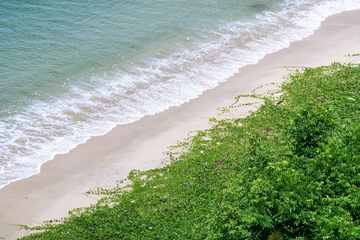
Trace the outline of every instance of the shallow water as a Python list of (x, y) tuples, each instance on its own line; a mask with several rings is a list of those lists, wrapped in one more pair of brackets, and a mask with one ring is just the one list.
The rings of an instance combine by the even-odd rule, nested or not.
[(52, 159), (55, 154), (66, 152), (95, 135), (103, 135), (118, 124), (125, 124), (178, 105), (197, 97), (205, 90), (213, 88), (220, 82), (224, 81), (244, 66), (255, 63), (267, 54), (287, 47), (291, 41), (298, 40), (310, 35), (328, 15), (360, 8), (360, 0), (330, 0), (326, 1), (312, 0), (237, 0), (176, 0), (161, 1), (157, 0), (117, 0), (79, 1), (51, 0), (34, 2), (20, 1), (0, 1), (0, 188), (11, 182), (38, 173), (42, 163)]

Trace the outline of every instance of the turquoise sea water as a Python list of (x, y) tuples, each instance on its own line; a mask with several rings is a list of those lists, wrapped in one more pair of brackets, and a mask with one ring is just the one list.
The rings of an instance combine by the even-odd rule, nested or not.
[(192, 0), (115, 0), (80, 1), (64, 0), (40, 0), (33, 3), (24, 0), (0, 1), (0, 188), (13, 181), (39, 173), (41, 164), (52, 159), (55, 154), (64, 153), (95, 135), (103, 135), (118, 124), (125, 124), (183, 103), (199, 96), (204, 90), (213, 88), (220, 82), (224, 81), (244, 66), (255, 63), (267, 54), (287, 47), (291, 41), (298, 40), (310, 35), (328, 15), (360, 8), (360, 0)]

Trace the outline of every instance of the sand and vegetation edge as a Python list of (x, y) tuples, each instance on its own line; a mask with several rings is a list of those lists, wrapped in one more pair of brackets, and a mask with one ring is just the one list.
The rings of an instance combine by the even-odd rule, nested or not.
[[(36, 232), (22, 239), (226, 239), (360, 239), (360, 115), (360, 65), (334, 63), (329, 66), (298, 69), (287, 76), (278, 93), (272, 92), (262, 95), (253, 94), (238, 96), (256, 98), (263, 102), (257, 111), (243, 118), (217, 120), (212, 118), (212, 127), (170, 148), (168, 152), (171, 161), (163, 168), (144, 171), (132, 171), (127, 179), (132, 183), (125, 187), (120, 180), (118, 187), (109, 190), (100, 188), (87, 194), (100, 194), (104, 196), (98, 203), (88, 208), (70, 210), (68, 218), (48, 221), (41, 226), (30, 228)], [(236, 103), (227, 109), (240, 107)]]

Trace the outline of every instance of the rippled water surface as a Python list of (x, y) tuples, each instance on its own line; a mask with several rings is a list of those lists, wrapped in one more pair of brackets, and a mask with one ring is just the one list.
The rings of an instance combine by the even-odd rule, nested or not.
[(360, 8), (360, 0), (236, 0), (166, 0), (120, 0), (75, 1), (63, 0), (19, 1), (0, 1), (0, 188), (11, 182), (38, 173), (42, 163), (52, 159), (55, 154), (66, 152), (94, 135), (103, 135), (118, 124), (126, 124), (197, 97), (205, 90), (212, 88), (232, 75), (241, 67), (256, 62), (267, 54), (288, 46), (291, 41), (302, 39), (312, 33), (328, 15)]

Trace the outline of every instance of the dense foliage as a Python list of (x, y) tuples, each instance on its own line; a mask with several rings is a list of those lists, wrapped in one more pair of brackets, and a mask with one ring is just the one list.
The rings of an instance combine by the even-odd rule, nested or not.
[[(128, 178), (133, 183), (125, 188), (120, 186), (110, 190), (100, 189), (91, 193), (107, 195), (97, 204), (81, 210), (72, 210), (70, 217), (59, 222), (51, 221), (36, 229), (43, 229), (43, 233), (34, 233), (24, 239), (62, 239), (66, 238), (89, 239), (360, 239), (360, 119), (359, 115), (360, 87), (360, 68), (356, 65), (333, 63), (332, 65), (315, 68), (307, 68), (291, 73), (281, 87), (281, 95), (276, 98), (272, 95), (250, 95), (265, 102), (259, 109), (245, 118), (216, 121), (211, 129), (199, 131), (197, 135), (175, 146), (168, 153), (172, 162), (163, 168), (143, 172), (133, 171)], [(240, 107), (235, 104), (228, 109)], [(183, 149), (178, 154), (176, 149)]]

